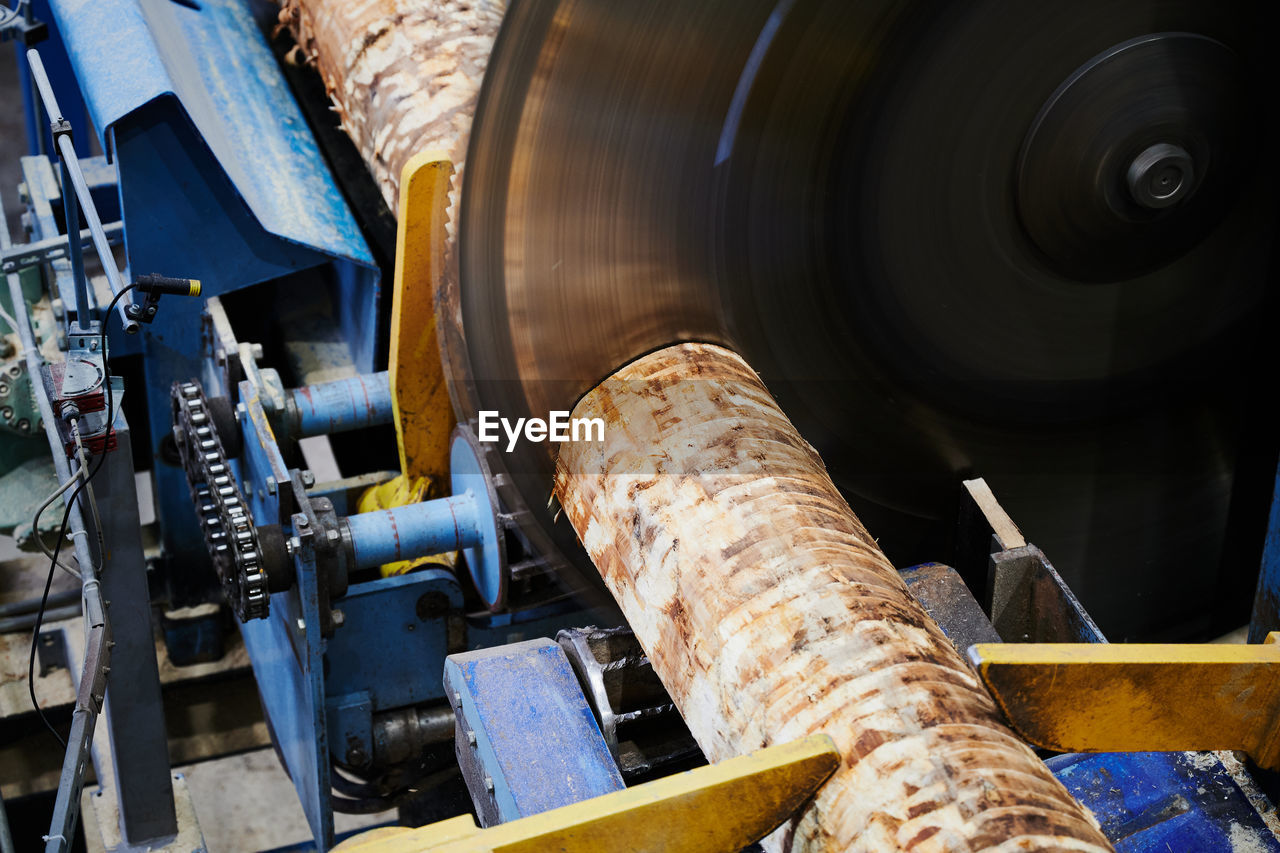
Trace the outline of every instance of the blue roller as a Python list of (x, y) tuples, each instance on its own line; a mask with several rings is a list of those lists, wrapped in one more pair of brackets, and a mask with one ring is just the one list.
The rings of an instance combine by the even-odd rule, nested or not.
[(430, 501), (350, 516), (346, 518), (352, 540), (356, 567), (362, 569), (419, 557), (476, 547), (484, 541), (480, 508), (474, 494), (464, 494)]
[(393, 404), (388, 372), (384, 371), (293, 389), (289, 392), (292, 408), (296, 414), (294, 425), (296, 437), (324, 435), (390, 423), (393, 418)]

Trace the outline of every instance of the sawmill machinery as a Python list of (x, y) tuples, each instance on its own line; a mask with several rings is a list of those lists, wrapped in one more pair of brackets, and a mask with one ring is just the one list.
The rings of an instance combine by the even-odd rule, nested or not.
[[(0, 11), (0, 33), (16, 47), (24, 131), (17, 230), (0, 229), (0, 530), (40, 559), (2, 569), (35, 598), (0, 602), (0, 792), (43, 803), (31, 850), (205, 850), (202, 806), (173, 768), (248, 748), (272, 748), (297, 793), (316, 850), (839, 850), (954, 849), (1280, 850), (1278, 695), (1280, 608), (1280, 438), (1257, 404), (1272, 358), (1276, 192), (1271, 3), (1087, 0), (1081, 3), (677, 0), (22, 0)], [(342, 840), (333, 815), (396, 813), (399, 823)], [(1207, 643), (1247, 624), (1250, 643)]]

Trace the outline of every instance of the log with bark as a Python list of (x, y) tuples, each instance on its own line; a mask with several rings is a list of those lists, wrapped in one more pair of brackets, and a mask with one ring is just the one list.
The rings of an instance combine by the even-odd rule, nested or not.
[(494, 40), (505, 11), (505, 0), (282, 0), (279, 21), (291, 31), (298, 45), (290, 54), (293, 60), (313, 64), (321, 75), (345, 131), (355, 143), (393, 213), (397, 210), (399, 180), (405, 163), (417, 152), (437, 149), (447, 152), (455, 164), (455, 194), (460, 179), (479, 90)]
[(604, 441), (561, 444), (555, 487), (563, 508), (704, 752), (712, 762), (821, 731), (834, 737), (844, 763), (800, 817), (770, 838), (778, 850), (1110, 850), (1096, 823), (1005, 724), (971, 669), (915, 599), (832, 483), (817, 453), (801, 438), (751, 369), (735, 353), (710, 345), (684, 344), (653, 353), (621, 369), (580, 401), (572, 417), (605, 419)]

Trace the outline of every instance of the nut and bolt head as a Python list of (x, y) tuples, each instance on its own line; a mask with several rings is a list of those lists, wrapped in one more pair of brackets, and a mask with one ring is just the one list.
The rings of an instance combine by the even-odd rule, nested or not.
[(306, 631), (306, 623), (304, 618), (298, 617), (296, 621), (296, 626), (299, 631)]
[(487, 775), (484, 779), (484, 785), (486, 790), (491, 793), (494, 791), (494, 783), (492, 778)]
[(345, 623), (345, 612), (339, 609), (334, 609), (331, 614), (332, 622), (335, 627), (342, 627)]
[(465, 734), (467, 742), (470, 746), (475, 746), (477, 742), (476, 733), (472, 730), (467, 730)]
[(309, 488), (314, 487), (316, 480), (314, 472), (310, 470), (304, 470), (299, 473), (301, 473), (301, 477), (304, 487)]
[(327, 530), (326, 536), (329, 542), (334, 543), (338, 542), (341, 538), (341, 535), (338, 530), (334, 529)]
[(19, 420), (16, 425), (17, 429), (21, 432), (26, 433), (31, 431), (31, 424), (29, 420), (24, 418)]
[(277, 484), (275, 478), (270, 476), (266, 478), (266, 487), (268, 495), (275, 495), (277, 492)]
[(13, 417), (15, 411), (10, 407), (0, 407), (0, 418), (7, 421)]
[(1195, 176), (1194, 164), (1189, 153), (1179, 145), (1160, 143), (1148, 147), (1133, 160), (1126, 175), (1131, 195), (1140, 206), (1153, 210), (1164, 209), (1177, 203), (1190, 194), (1193, 188)]
[(7, 395), (10, 390), (10, 386), (5, 382), (0, 382), (0, 396)]
[(305, 515), (298, 518), (296, 522), (296, 526), (300, 529), (306, 529), (310, 526), (308, 518)]
[(299, 537), (294, 536), (287, 539), (285, 546), (287, 554), (293, 556), (301, 549), (301, 541)]

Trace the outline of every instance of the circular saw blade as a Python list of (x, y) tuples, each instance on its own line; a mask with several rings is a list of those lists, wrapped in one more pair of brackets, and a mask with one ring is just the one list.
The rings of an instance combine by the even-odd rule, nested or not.
[[(472, 132), (453, 275), (460, 325), (446, 354), (463, 420), (489, 409), (511, 419), (564, 410), (625, 362), (677, 341), (701, 340), (732, 346), (759, 371), (865, 522), (898, 565), (948, 557), (960, 479), (982, 475), (1031, 540), (1046, 550), (1101, 625), (1115, 639), (1203, 634), (1242, 618), (1255, 566), (1229, 560), (1261, 545), (1255, 506), (1267, 500), (1275, 440), (1254, 428), (1242, 395), (1264, 363), (1275, 182), (1262, 157), (1274, 136), (1254, 94), (1268, 72), (1260, 4), (1093, 0), (1084, 4), (840, 2), (716, 0), (701, 3), (513, 2), (494, 48)], [(564, 555), (587, 587), (593, 574), (567, 525), (554, 523), (549, 505), (555, 444), (521, 442), (512, 453), (494, 452), (503, 498), (522, 518), (537, 548)], [(1194, 160), (1196, 185), (1167, 210), (1140, 208), (1117, 182), (1153, 146), (1166, 143)], [(1086, 91), (1110, 91), (1109, 73), (1127, 88), (1089, 113)], [(1146, 36), (1160, 43), (1140, 55), (1115, 47)], [(1149, 121), (1130, 120), (1127, 98), (1148, 102)], [(1066, 226), (1054, 219), (1055, 199), (1069, 200)], [(1096, 187), (1071, 182), (1094, 165)]]

